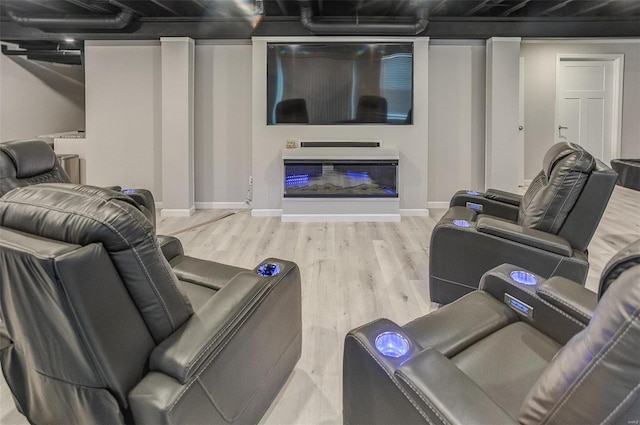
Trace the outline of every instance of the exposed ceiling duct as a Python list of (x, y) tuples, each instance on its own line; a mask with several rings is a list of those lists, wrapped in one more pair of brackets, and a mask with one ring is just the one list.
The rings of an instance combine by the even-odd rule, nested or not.
[(7, 56), (25, 56), (29, 59), (38, 60), (47, 62), (71, 65), (82, 65), (82, 52), (78, 49), (36, 49), (16, 50), (10, 49), (7, 45), (1, 44), (1, 53)]
[(310, 0), (300, 0), (300, 19), (302, 26), (314, 34), (335, 35), (417, 35), (423, 32), (427, 28), (428, 22), (426, 10), (423, 6), (416, 9), (416, 21), (412, 23), (366, 22), (357, 22), (321, 21), (314, 20), (313, 8)]
[(75, 30), (79, 29), (90, 30), (119, 30), (124, 28), (130, 24), (135, 15), (130, 11), (124, 10), (114, 16), (106, 17), (85, 17), (81, 18), (59, 17), (30, 17), (20, 16), (11, 10), (7, 10), (7, 16), (15, 22), (21, 25), (30, 26), (45, 29), (56, 29)]

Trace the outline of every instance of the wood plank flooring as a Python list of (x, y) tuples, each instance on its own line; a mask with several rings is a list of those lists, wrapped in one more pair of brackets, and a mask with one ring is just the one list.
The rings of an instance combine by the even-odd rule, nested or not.
[[(341, 424), (341, 380), (343, 338), (347, 331), (377, 318), (385, 317), (402, 324), (437, 308), (429, 301), (428, 284), (428, 261), (430, 237), (433, 227), (444, 211), (431, 211), (431, 217), (404, 217), (400, 223), (282, 223), (278, 217), (251, 217), (249, 211), (203, 210), (188, 218), (158, 218), (158, 234), (177, 233), (188, 255), (248, 268), (252, 268), (269, 256), (295, 261), (301, 269), (303, 298), (303, 354), (292, 375), (262, 420), (261, 424)], [(628, 243), (640, 237), (640, 192), (617, 186), (589, 249), (591, 266), (586, 287), (597, 290), (599, 274), (611, 255)], [(0, 383), (0, 423), (4, 425), (28, 423), (14, 408), (3, 379)], [(233, 214), (217, 221), (210, 220), (227, 213)]]

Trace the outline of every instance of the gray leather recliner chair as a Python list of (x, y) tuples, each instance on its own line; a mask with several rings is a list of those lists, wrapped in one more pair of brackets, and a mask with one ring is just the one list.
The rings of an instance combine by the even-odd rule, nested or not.
[(178, 241), (167, 246), (162, 254), (152, 226), (129, 197), (117, 192), (94, 187), (63, 184), (40, 184), (13, 190), (0, 198), (0, 308), (7, 328), (0, 329), (0, 363), (18, 410), (33, 423), (88, 424), (95, 423), (195, 424), (257, 423), (289, 376), (301, 353), (301, 294), (299, 269), (293, 262), (270, 258), (253, 270), (244, 269), (185, 256)]
[[(0, 143), (0, 196), (15, 188), (41, 183), (71, 183), (70, 178), (58, 162), (55, 153), (47, 143), (41, 140), (35, 139), (31, 140), (22, 140)], [(155, 227), (156, 222), (155, 201), (151, 191), (144, 189), (123, 189), (118, 186), (113, 186), (109, 189), (122, 191), (136, 201), (142, 211)]]
[(543, 168), (532, 181), (524, 196), (491, 189), (485, 192), (459, 191), (452, 198), (449, 209), (434, 228), (431, 238), (429, 261), (431, 301), (446, 304), (476, 289), (481, 276), (488, 270), (503, 263), (525, 264), (528, 269), (545, 277), (560, 276), (584, 284), (588, 273), (587, 247), (599, 223), (615, 185), (617, 174), (602, 162), (594, 158), (579, 145), (563, 142), (551, 146), (544, 158)]
[(562, 277), (543, 278), (526, 273), (521, 269), (507, 263), (484, 274), (479, 290), (403, 326), (381, 319), (349, 332), (345, 339), (343, 383), (344, 424), (521, 424), (552, 424), (567, 425), (635, 423), (640, 416), (640, 356), (638, 350), (640, 339), (640, 239), (615, 255), (604, 268), (598, 294)]

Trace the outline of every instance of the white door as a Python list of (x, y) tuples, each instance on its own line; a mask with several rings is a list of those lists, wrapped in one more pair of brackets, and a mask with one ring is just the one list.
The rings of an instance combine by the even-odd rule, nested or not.
[(559, 57), (557, 71), (556, 104), (556, 123), (555, 132), (557, 141), (569, 141), (579, 144), (596, 157), (607, 163), (619, 152), (618, 121), (617, 103), (618, 97), (616, 90), (621, 84), (616, 78), (616, 68), (615, 59), (593, 60), (585, 60), (577, 58), (565, 58)]

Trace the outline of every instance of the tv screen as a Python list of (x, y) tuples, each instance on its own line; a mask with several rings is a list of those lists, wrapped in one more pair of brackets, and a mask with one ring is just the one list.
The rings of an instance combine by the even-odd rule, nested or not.
[(309, 43), (293, 44), (269, 43), (267, 49), (267, 121), (268, 125), (285, 124), (336, 125), (343, 124), (412, 124), (413, 58), (413, 43)]

